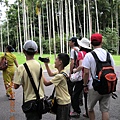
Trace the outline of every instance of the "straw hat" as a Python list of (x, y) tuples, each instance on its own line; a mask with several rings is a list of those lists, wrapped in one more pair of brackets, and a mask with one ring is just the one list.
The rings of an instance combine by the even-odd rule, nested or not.
[(85, 38), (83, 38), (80, 40), (77, 39), (77, 41), (79, 45), (80, 46), (87, 49), (91, 49), (90, 44), (90, 40), (88, 40), (88, 39), (84, 37)]

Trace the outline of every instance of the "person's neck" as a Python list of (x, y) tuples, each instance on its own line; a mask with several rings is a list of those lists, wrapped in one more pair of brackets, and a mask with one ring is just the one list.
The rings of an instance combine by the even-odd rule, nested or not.
[(57, 68), (59, 72), (59, 73), (63, 70), (65, 69), (63, 68), (59, 67), (61, 68)]
[(99, 48), (101, 48), (101, 45), (97, 46), (94, 46), (94, 49)]
[(34, 57), (32, 56), (26, 56), (26, 60), (34, 60)]

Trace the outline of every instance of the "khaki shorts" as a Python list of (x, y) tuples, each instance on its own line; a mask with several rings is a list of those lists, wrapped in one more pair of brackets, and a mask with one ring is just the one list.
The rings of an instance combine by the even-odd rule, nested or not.
[(110, 102), (111, 94), (104, 95), (100, 95), (97, 91), (94, 91), (94, 89), (90, 89), (88, 93), (88, 111), (93, 111), (93, 109), (97, 102), (99, 102), (99, 107), (101, 112), (108, 112), (110, 107)]

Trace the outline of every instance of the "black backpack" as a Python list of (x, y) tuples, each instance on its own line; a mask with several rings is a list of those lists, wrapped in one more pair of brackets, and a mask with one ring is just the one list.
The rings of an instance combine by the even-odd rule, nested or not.
[[(91, 52), (96, 62), (96, 75), (94, 79), (93, 76), (91, 77), (93, 78), (93, 82), (92, 84), (95, 91), (99, 91), (97, 92), (102, 95), (111, 93), (116, 91), (117, 79), (116, 75), (114, 71), (114, 69), (111, 65), (111, 62), (109, 53), (107, 51), (107, 56), (106, 61), (100, 61), (98, 57), (94, 51)], [(92, 75), (92, 73), (90, 74)]]

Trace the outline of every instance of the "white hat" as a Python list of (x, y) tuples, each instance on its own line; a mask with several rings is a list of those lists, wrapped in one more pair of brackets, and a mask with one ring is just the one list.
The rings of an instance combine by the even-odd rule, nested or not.
[(27, 40), (24, 45), (23, 48), (25, 50), (29, 52), (36, 52), (38, 48), (38, 47), (35, 41), (31, 40)]
[(80, 39), (82, 40), (77, 40), (77, 41), (79, 45), (80, 46), (84, 48), (91, 49), (90, 44), (90, 40), (88, 40), (88, 39), (84, 37), (85, 38)]

